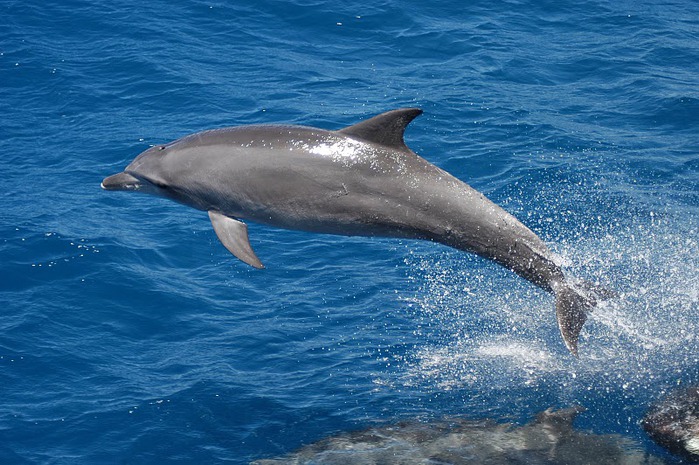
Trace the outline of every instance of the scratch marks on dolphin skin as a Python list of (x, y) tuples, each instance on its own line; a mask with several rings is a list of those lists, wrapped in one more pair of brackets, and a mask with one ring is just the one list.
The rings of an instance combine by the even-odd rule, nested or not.
[(334, 198), (338, 198), (349, 195), (349, 192), (346, 185), (343, 182), (341, 185), (341, 190), (336, 192), (331, 196)]

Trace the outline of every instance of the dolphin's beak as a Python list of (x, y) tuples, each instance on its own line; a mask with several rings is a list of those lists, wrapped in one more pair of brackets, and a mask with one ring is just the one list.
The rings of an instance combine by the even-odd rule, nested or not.
[(106, 190), (136, 190), (142, 187), (142, 181), (135, 177), (125, 172), (120, 172), (122, 173), (115, 174), (104, 179), (101, 184), (101, 187)]

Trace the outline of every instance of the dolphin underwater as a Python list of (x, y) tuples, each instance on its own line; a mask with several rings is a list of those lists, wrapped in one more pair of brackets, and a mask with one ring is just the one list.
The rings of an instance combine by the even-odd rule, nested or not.
[(445, 419), (430, 423), (411, 421), (339, 434), (302, 447), (296, 451), (280, 457), (256, 460), (250, 465), (340, 465), (391, 464), (512, 465), (516, 464), (579, 465), (657, 465), (665, 463), (662, 459), (646, 453), (641, 446), (630, 439), (614, 434), (594, 434), (574, 429), (573, 420), (583, 410), (580, 406), (559, 410), (549, 409), (538, 414), (534, 421), (521, 426), (489, 420), (470, 420), (458, 417)]
[(378, 236), (429, 240), (490, 259), (554, 295), (558, 325), (565, 344), (572, 354), (577, 355), (578, 338), (589, 311), (600, 301), (612, 297), (612, 293), (593, 283), (567, 279), (544, 242), (526, 226), (473, 188), (419, 156), (407, 147), (403, 139), (405, 127), (423, 111), (416, 108), (404, 108), (387, 112), (339, 130), (327, 130), (310, 127), (285, 125), (254, 125), (215, 129), (192, 134), (164, 145), (153, 146), (139, 155), (120, 173), (105, 178), (101, 185), (106, 190), (138, 191), (164, 197), (207, 212), (218, 238), (233, 255), (254, 268), (264, 268), (249, 242), (247, 226), (242, 219), (282, 228), (343, 235)]

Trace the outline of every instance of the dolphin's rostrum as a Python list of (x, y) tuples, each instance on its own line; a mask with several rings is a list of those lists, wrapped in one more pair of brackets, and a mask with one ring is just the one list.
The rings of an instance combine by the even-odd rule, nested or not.
[(218, 237), (227, 249), (242, 261), (256, 268), (264, 267), (249, 244), (247, 227), (241, 220), (245, 219), (283, 228), (344, 235), (383, 236), (430, 240), (489, 258), (556, 296), (557, 321), (567, 348), (576, 355), (579, 334), (590, 309), (610, 294), (599, 286), (566, 278), (547, 247), (531, 230), (473, 188), (414, 153), (404, 143), (403, 136), (406, 126), (423, 111), (414, 107), (387, 112), (340, 130), (332, 131), (303, 126), (259, 125), (224, 128), (196, 133), (167, 144), (151, 147), (130, 163), (123, 172), (103, 179), (102, 188), (109, 190), (134, 190), (166, 197), (207, 212)]

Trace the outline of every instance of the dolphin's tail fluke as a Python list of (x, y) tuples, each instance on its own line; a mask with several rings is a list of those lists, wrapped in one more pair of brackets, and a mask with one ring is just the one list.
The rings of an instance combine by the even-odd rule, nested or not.
[(562, 283), (554, 292), (556, 300), (556, 316), (560, 331), (566, 346), (573, 355), (577, 357), (579, 335), (589, 313), (598, 303), (616, 296), (615, 292), (589, 282), (571, 283)]

